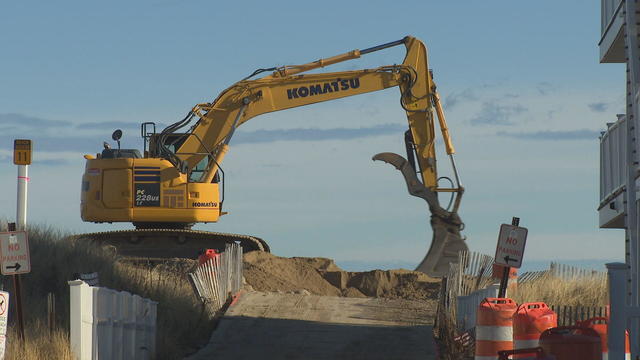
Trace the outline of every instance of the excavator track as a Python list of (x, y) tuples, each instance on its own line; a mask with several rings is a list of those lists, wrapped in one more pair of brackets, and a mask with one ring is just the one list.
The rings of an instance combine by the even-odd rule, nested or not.
[(242, 247), (244, 252), (257, 251), (271, 252), (268, 244), (260, 238), (248, 235), (212, 232), (197, 230), (175, 229), (160, 229), (137, 229), (90, 233), (74, 235), (73, 238), (79, 240), (93, 241), (104, 247), (113, 249), (117, 256), (135, 262), (142, 261), (155, 262), (170, 258), (186, 258), (195, 259), (202, 249), (216, 249), (223, 252), (227, 243), (239, 243)]

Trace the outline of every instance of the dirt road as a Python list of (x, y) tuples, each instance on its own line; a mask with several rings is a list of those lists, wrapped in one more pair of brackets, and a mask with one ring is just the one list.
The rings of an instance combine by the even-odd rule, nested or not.
[(208, 345), (189, 359), (232, 359), (236, 360), (249, 359), (321, 359), (344, 360), (361, 359), (374, 360), (391, 359), (400, 360), (409, 359), (436, 360), (435, 345), (432, 336), (432, 326), (435, 309), (432, 302), (377, 298), (353, 298), (296, 294), (253, 292), (244, 292), (235, 304), (231, 306), (213, 334)]

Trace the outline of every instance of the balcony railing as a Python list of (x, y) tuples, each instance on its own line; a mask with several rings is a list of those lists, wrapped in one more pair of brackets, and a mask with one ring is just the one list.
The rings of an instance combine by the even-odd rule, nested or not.
[(601, 0), (601, 35), (604, 36), (607, 31), (608, 27), (612, 24), (617, 11), (623, 0)]
[(609, 123), (607, 131), (600, 137), (600, 197), (601, 205), (605, 202), (610, 201), (624, 184), (626, 184), (627, 169), (626, 160), (626, 124), (624, 115), (618, 115), (618, 120), (614, 123)]

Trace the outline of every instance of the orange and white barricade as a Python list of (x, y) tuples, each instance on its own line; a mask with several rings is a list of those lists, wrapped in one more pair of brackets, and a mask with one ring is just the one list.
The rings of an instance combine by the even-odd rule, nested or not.
[(516, 309), (516, 304), (512, 299), (506, 298), (485, 298), (480, 304), (477, 311), (476, 320), (476, 331), (475, 360), (498, 360), (498, 351), (513, 349), (513, 342), (512, 338), (513, 334), (513, 315)]
[[(513, 316), (513, 333), (514, 349), (534, 348), (538, 347), (541, 334), (546, 330), (557, 326), (557, 315), (543, 302), (531, 302), (519, 305)], [(526, 358), (527, 355), (515, 354), (513, 359)]]
[[(577, 326), (586, 327), (590, 328), (596, 331), (600, 337), (602, 350), (602, 360), (608, 360), (608, 345), (607, 341), (608, 331), (608, 317), (595, 317), (587, 320), (577, 322)], [(628, 331), (625, 331), (625, 360), (631, 360), (630, 348), (629, 335)]]

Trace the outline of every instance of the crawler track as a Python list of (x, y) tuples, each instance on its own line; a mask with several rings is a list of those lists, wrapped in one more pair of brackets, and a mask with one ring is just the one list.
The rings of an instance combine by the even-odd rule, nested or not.
[(271, 252), (268, 244), (263, 240), (257, 237), (246, 235), (212, 232), (196, 230), (168, 229), (149, 229), (125, 230), (80, 234), (72, 237), (79, 240), (94, 241), (103, 246), (113, 248), (118, 255), (126, 258), (151, 260), (173, 258), (196, 258), (199, 251), (203, 249), (212, 249), (224, 250), (226, 244), (234, 242), (241, 245), (244, 252), (257, 251)]

